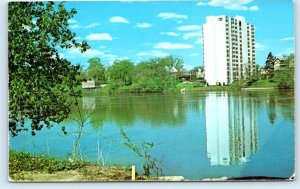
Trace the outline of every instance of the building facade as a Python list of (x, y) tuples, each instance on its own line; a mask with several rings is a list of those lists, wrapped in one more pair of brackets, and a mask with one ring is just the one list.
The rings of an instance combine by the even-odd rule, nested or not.
[(255, 30), (254, 25), (247, 23), (243, 17), (239, 16), (233, 18), (226, 16), (207, 16), (206, 22), (203, 26), (203, 38), (204, 56), (205, 78), (206, 82), (210, 85), (226, 85), (231, 83), (235, 80), (245, 79), (251, 77), (254, 73), (256, 69), (255, 50)]

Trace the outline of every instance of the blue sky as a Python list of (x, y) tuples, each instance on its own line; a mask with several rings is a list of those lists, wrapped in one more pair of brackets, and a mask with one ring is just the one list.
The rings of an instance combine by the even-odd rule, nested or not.
[(190, 1), (137, 1), (123, 0), (123, 2), (65, 2), (66, 9), (76, 8), (77, 14), (69, 22), (69, 26), (72, 31), (76, 33), (78, 41), (86, 40), (91, 47), (91, 49), (82, 54), (76, 49), (62, 50), (61, 55), (75, 64), (79, 63), (86, 68), (88, 59), (95, 57), (99, 57), (104, 65), (109, 66), (116, 59), (129, 59), (136, 63), (155, 57), (161, 57), (169, 55), (175, 55), (180, 56), (184, 59), (186, 68), (191, 69), (196, 66), (203, 66), (202, 26), (205, 22), (206, 16), (217, 15), (227, 15), (231, 17), (240, 16), (245, 17), (246, 21), (254, 25), (256, 30), (256, 58), (259, 65), (264, 65), (268, 53), (271, 52), (280, 58), (283, 54), (289, 54), (294, 52), (294, 13), (292, 0), (212, 0)]

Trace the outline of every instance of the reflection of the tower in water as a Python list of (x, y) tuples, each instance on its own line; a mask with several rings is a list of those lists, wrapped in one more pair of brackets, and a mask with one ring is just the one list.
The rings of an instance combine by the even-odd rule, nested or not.
[(82, 97), (82, 103), (83, 101), (82, 105), (83, 103), (83, 109), (94, 110), (96, 107), (96, 98), (94, 97)]
[(207, 147), (207, 155), (212, 165), (227, 165), (243, 163), (249, 160), (252, 154), (256, 152), (258, 148), (258, 136), (256, 114), (256, 105), (253, 99), (240, 96), (232, 96), (227, 93), (209, 93), (206, 98), (205, 112), (206, 116), (206, 125)]

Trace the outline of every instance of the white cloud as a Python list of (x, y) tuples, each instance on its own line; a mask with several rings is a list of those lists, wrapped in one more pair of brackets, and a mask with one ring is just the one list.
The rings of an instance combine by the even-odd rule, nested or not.
[(117, 59), (117, 55), (113, 54), (103, 54), (102, 57), (107, 59), (108, 60), (113, 60)]
[(187, 26), (182, 26), (178, 27), (178, 30), (181, 31), (187, 31), (196, 30), (200, 30), (203, 28), (199, 25), (185, 25)]
[(65, 54), (63, 53), (59, 53), (59, 57), (61, 58), (65, 58)]
[(169, 53), (163, 52), (159, 50), (152, 50), (154, 51), (146, 52), (141, 52), (136, 54), (136, 56), (141, 57), (149, 56), (151, 57), (155, 56), (153, 57), (164, 57), (169, 55)]
[(261, 43), (257, 42), (256, 41), (255, 46), (256, 50), (259, 51), (265, 51), (265, 45)]
[(244, 11), (248, 10), (253, 11), (257, 11), (259, 10), (258, 6), (254, 5), (249, 7), (246, 5), (250, 3), (254, 0), (210, 0), (207, 4), (207, 5), (212, 6), (218, 6), (222, 7), (226, 9), (233, 10), (244, 10)]
[(98, 50), (89, 49), (83, 53), (80, 52), (80, 50), (74, 47), (75, 48), (72, 48), (68, 50), (63, 54), (62, 52), (62, 55), (66, 58), (76, 58), (80, 56), (81, 57), (87, 57), (87, 58), (103, 55), (103, 52), (102, 52)]
[(161, 35), (176, 36), (174, 37), (181, 35), (179, 33), (171, 32), (160, 32)]
[(90, 24), (84, 27), (88, 29), (91, 28), (102, 25), (99, 23), (94, 23)]
[(108, 62), (112, 62), (117, 59), (118, 59), (118, 56), (114, 54), (108, 53), (104, 53), (106, 52), (95, 49), (89, 49), (86, 51), (82, 53), (76, 48), (72, 48), (67, 50), (63, 53), (60, 53), (59, 55), (64, 58), (75, 59), (79, 57), (90, 58), (95, 57), (99, 57), (108, 61)]
[(154, 47), (154, 48), (159, 49), (182, 49), (193, 48), (193, 45), (187, 44), (172, 43), (166, 42), (159, 42), (161, 43), (157, 43)]
[(100, 33), (98, 34), (91, 34), (87, 36), (86, 37), (87, 40), (111, 40), (113, 39), (110, 34), (106, 33)]
[(148, 53), (142, 52), (138, 53), (137, 52), (136, 56), (148, 56)]
[(294, 37), (288, 37), (280, 39), (282, 41), (289, 41), (294, 40)]
[(183, 66), (187, 71), (188, 69), (188, 71), (193, 69), (195, 67), (193, 66), (188, 64), (184, 64)]
[(148, 28), (152, 26), (152, 24), (148, 23), (137, 23), (136, 27), (141, 28)]
[(75, 21), (77, 20), (72, 19), (68, 20), (69, 25), (70, 24), (75, 24), (79, 22)]
[(192, 32), (190, 33), (186, 33), (183, 35), (183, 39), (185, 40), (195, 37), (201, 37), (202, 36), (202, 32)]
[(184, 22), (182, 20), (178, 20), (177, 23), (178, 24), (180, 24)]
[(119, 16), (114, 16), (110, 18), (109, 21), (113, 23), (124, 23), (129, 24), (130, 23), (126, 18)]
[(107, 47), (103, 45), (102, 45), (98, 48), (103, 49)]
[(191, 53), (190, 56), (199, 56), (201, 54), (197, 53)]
[(169, 55), (168, 53), (160, 51), (152, 51), (152, 55), (156, 57), (165, 57)]
[(200, 38), (196, 40), (195, 43), (196, 44), (203, 44), (203, 38)]
[(79, 36), (74, 37), (75, 40), (79, 40), (83, 39)]
[(199, 1), (201, 2), (199, 2), (195, 5), (200, 6), (204, 6), (208, 4), (204, 2)]
[(173, 13), (159, 13), (157, 16), (163, 19), (186, 19), (189, 17), (186, 15), (179, 14)]
[(81, 26), (77, 24), (73, 24), (75, 25), (70, 25), (69, 28), (72, 29), (80, 28)]
[(276, 54), (275, 56), (281, 58), (283, 58), (283, 55), (289, 55), (293, 53), (295, 53), (295, 49), (293, 48), (288, 48), (286, 49), (281, 52)]
[(258, 6), (252, 6), (248, 8), (250, 9), (248, 10), (253, 11), (258, 11), (259, 10)]
[(104, 53), (98, 50), (90, 49), (89, 49), (82, 54), (84, 57), (91, 57), (103, 55)]

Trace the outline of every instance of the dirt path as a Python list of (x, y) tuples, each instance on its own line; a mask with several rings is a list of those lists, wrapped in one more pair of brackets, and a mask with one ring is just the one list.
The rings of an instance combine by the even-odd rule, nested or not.
[(53, 173), (24, 171), (13, 175), (14, 179), (10, 179), (10, 181), (15, 182), (68, 182), (101, 181), (126, 181), (131, 180), (131, 171), (124, 168), (118, 167), (109, 167), (91, 166), (87, 166), (82, 168), (74, 170), (62, 171), (55, 172)]

